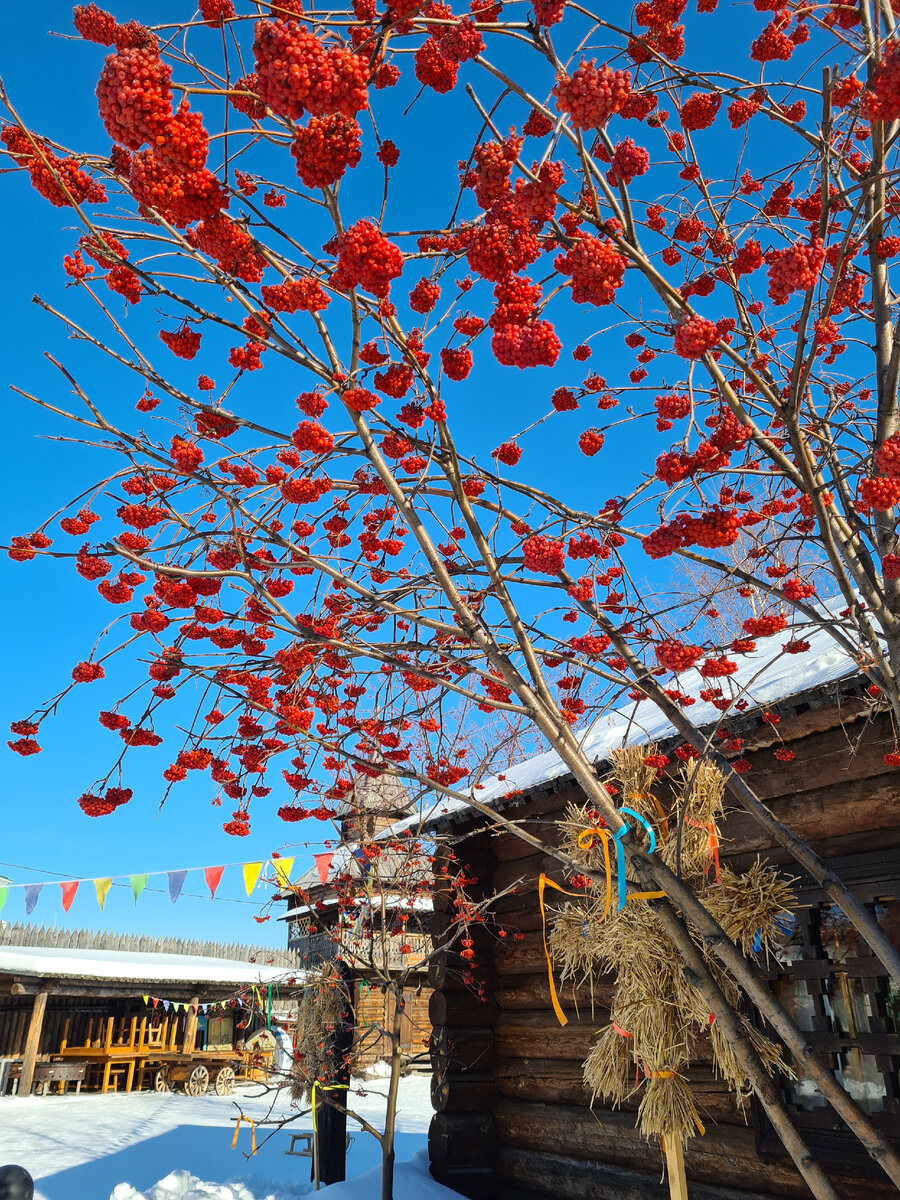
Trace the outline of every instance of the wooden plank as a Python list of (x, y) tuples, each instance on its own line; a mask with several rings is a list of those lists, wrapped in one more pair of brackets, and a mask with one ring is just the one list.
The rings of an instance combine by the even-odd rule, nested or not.
[(665, 1139), (664, 1147), (667, 1167), (670, 1200), (688, 1200), (687, 1186), (683, 1148), (681, 1141), (677, 1138), (670, 1137)]
[(38, 1052), (48, 993), (44, 991), (36, 994), (31, 1013), (23, 1055), (23, 1060), (19, 1086), (20, 1094), (24, 1096), (30, 1095), (33, 1082), (34, 1072)]
[(430, 996), (428, 1009), (430, 1021), (433, 1026), (491, 1026), (497, 1014), (497, 1003), (486, 994), (483, 999), (471, 991), (456, 991), (452, 992), (434, 991)]
[(193, 1052), (196, 1038), (198, 1019), (199, 996), (195, 996), (190, 999), (186, 1015), (182, 1045), (182, 1053), (189, 1054)]

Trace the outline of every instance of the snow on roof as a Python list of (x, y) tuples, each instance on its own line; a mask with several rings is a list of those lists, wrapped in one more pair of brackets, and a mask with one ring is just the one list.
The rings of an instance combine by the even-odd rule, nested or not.
[[(859, 666), (822, 626), (800, 624), (767, 638), (757, 638), (755, 652), (736, 656), (739, 671), (729, 677), (704, 681), (695, 668), (680, 674), (677, 682), (682, 692), (698, 699), (687, 711), (690, 718), (699, 728), (721, 719), (722, 714), (711, 702), (699, 700), (699, 691), (720, 685), (723, 695), (746, 700), (748, 712), (859, 672)], [(595, 763), (607, 762), (613, 750), (628, 744), (664, 740), (676, 734), (675, 728), (650, 699), (600, 715), (590, 725), (576, 733), (587, 756)], [(508, 768), (502, 775), (486, 778), (472, 793), (479, 802), (488, 804), (513, 792), (526, 792), (569, 774), (569, 769), (555, 751), (551, 750)], [(394, 824), (392, 832), (421, 825), (423, 819), (430, 825), (468, 809), (465, 800), (440, 798), (419, 815)], [(782, 648), (789, 640), (809, 641), (810, 649), (802, 654), (786, 654)], [(834, 617), (846, 602), (837, 598), (820, 603), (825, 617)]]
[[(401, 894), (385, 893), (379, 893), (376, 898), (374, 907), (380, 908), (383, 902), (385, 908), (392, 910), (396, 909), (429, 912), (433, 911), (433, 899), (429, 896), (409, 897)], [(319, 905), (325, 908), (333, 907), (339, 903), (338, 897), (333, 897), (308, 905), (298, 905), (290, 908), (276, 919), (283, 921), (292, 917), (316, 911)], [(365, 897), (355, 897), (352, 902), (358, 906), (363, 906), (367, 902)]]
[(48, 947), (0, 946), (0, 973), (7, 974), (82, 978), (150, 983), (161, 982), (198, 982), (232, 984), (260, 984), (302, 975), (302, 971), (251, 963), (200, 956), (91, 949), (60, 949)]

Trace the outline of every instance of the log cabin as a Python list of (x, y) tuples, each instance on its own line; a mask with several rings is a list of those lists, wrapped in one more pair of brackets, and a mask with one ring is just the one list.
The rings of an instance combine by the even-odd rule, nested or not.
[[(616, 1110), (589, 1094), (581, 1070), (596, 1034), (607, 1025), (613, 979), (587, 992), (560, 988), (560, 1000), (570, 1021), (562, 1028), (552, 1010), (537, 888), (541, 872), (565, 884), (559, 864), (460, 804), (442, 802), (429, 824), (451, 838), (457, 862), (486, 897), (514, 885), (516, 890), (495, 903), (496, 922), (522, 936), (500, 938), (488, 928), (473, 929), (476, 974), (487, 985), (481, 1002), (461, 982), (460, 961), (448, 952), (430, 967), (434, 1108), (428, 1140), (433, 1177), (473, 1200), (657, 1200), (670, 1196), (660, 1147), (643, 1140), (634, 1123), (639, 1094)], [(807, 667), (762, 644), (735, 684), (752, 700), (727, 716), (728, 730), (744, 740), (742, 755), (752, 765), (747, 779), (776, 816), (807, 840), (869, 907), (896, 943), (900, 936), (900, 774), (883, 762), (896, 743), (890, 715), (869, 694), (868, 683), (822, 634), (803, 634), (814, 642)], [(767, 964), (779, 1000), (871, 1120), (900, 1147), (900, 995), (866, 945), (813, 881), (741, 811), (729, 811), (723, 826), (721, 858), (742, 870), (759, 856), (793, 876), (798, 903), (794, 933), (781, 961)], [(705, 1136), (691, 1139), (684, 1154), (690, 1200), (771, 1200), (810, 1195), (754, 1098), (742, 1113), (708, 1062), (697, 1059), (687, 1079), (701, 1103)], [(880, 1200), (897, 1192), (798, 1069), (797, 1082), (782, 1081), (783, 1098), (794, 1121), (845, 1200)], [(554, 753), (509, 768), (501, 782), (488, 780), (479, 797), (550, 842), (569, 802), (583, 803), (583, 795)], [(655, 710), (647, 718), (643, 708), (602, 718), (584, 737), (602, 779), (613, 747), (653, 739), (669, 756), (681, 742)], [(451, 921), (439, 888), (435, 895), (434, 933), (437, 945)], [(714, 729), (715, 710), (698, 702), (691, 714)], [(779, 745), (795, 752), (790, 763), (772, 757)], [(762, 672), (767, 653), (774, 669)]]

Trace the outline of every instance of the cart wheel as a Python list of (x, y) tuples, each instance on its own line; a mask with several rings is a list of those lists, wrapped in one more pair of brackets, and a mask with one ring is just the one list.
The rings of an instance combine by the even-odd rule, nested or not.
[(161, 1068), (156, 1071), (153, 1078), (153, 1086), (155, 1091), (159, 1093), (169, 1092), (171, 1090), (170, 1085), (166, 1077), (165, 1069)]
[(193, 1068), (184, 1085), (185, 1092), (194, 1097), (199, 1097), (206, 1093), (209, 1082), (209, 1071), (207, 1067), (201, 1064)]
[(223, 1096), (229, 1095), (233, 1092), (235, 1083), (235, 1073), (233, 1068), (229, 1066), (225, 1066), (219, 1070), (215, 1078), (214, 1084), (216, 1095)]

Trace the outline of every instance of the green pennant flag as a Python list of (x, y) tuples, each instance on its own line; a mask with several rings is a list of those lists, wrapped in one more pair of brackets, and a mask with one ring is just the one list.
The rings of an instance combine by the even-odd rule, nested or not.
[(135, 904), (145, 887), (148, 880), (148, 875), (138, 875), (130, 876), (130, 883), (134, 898)]
[(2, 911), (7, 899), (9, 890), (8, 886), (2, 886), (0, 889), (0, 911)]

